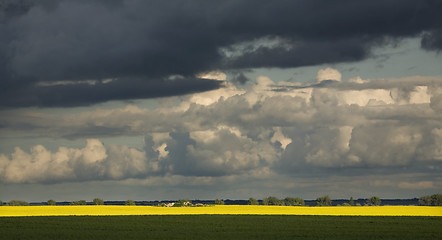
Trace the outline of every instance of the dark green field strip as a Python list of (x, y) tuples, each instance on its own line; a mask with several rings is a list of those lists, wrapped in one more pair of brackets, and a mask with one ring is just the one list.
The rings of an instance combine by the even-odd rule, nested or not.
[(62, 217), (0, 217), (0, 239), (340, 239), (410, 239), (414, 240), (421, 239), (442, 239), (442, 217), (363, 217), (305, 216), (220, 215), (184, 215), (179, 216), (118, 216), (104, 217), (100, 216)]

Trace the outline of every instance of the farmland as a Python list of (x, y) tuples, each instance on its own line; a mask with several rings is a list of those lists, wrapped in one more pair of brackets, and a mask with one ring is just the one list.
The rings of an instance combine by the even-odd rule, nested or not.
[(442, 234), (442, 217), (436, 217), (351, 216), (310, 216), (284, 215), (152, 215), (148, 216), (63, 216), (37, 217), (0, 217), (0, 239), (414, 239), (439, 239)]
[(164, 207), (142, 206), (102, 206), (6, 206), (0, 207), (0, 216), (80, 216), (84, 215), (97, 216), (128, 215), (202, 215), (206, 214), (213, 215), (237, 214), (248, 215), (327, 215), (334, 216), (338, 215), (357, 216), (442, 216), (442, 207), (412, 206), (392, 206), (350, 207), (303, 207), (281, 206), (254, 206), (248, 205), (244, 206), (232, 205), (222, 205), (199, 207), (174, 207), (170, 208)]
[(299, 207), (277, 206), (225, 206), (185, 207), (117, 206), (6, 206), (0, 207), (0, 239), (159, 239), (252, 239), (256, 238), (277, 239), (428, 239), (439, 239), (442, 234), (442, 207), (402, 206), (360, 207)]

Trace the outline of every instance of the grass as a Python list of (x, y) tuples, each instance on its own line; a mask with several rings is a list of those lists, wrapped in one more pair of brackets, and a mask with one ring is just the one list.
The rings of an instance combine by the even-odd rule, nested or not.
[(442, 216), (442, 207), (404, 206), (359, 207), (301, 207), (279, 206), (253, 206), (223, 205), (200, 207), (173, 207), (169, 208), (163, 207), (141, 206), (14, 206), (6, 206), (0, 207), (0, 216), (69, 216), (74, 215), (78, 216), (85, 215), (101, 216), (106, 215), (176, 215), (231, 214), (254, 215), (329, 215), (372, 216)]
[(39, 217), (0, 217), (0, 239), (136, 239), (341, 239), (399, 239), (403, 240), (410, 239), (442, 239), (442, 217), (395, 217), (367, 216), (363, 217), (351, 216), (307, 216), (285, 215), (152, 215), (150, 216), (63, 216)]

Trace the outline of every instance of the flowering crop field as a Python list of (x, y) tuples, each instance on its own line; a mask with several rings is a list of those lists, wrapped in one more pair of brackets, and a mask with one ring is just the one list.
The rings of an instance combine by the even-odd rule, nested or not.
[(4, 206), (0, 207), (0, 217), (23, 216), (89, 216), (144, 215), (314, 215), (343, 216), (442, 216), (442, 207), (408, 206), (393, 206), (359, 207), (307, 207), (275, 206), (225, 205), (198, 207), (169, 207), (137, 206), (113, 206), (103, 205), (101, 206)]

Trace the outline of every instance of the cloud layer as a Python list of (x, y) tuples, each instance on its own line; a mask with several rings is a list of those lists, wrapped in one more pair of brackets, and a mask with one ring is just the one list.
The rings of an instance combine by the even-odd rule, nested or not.
[[(358, 78), (340, 81), (330, 80), (310, 84), (287, 82), (276, 83), (266, 77), (259, 77), (253, 86), (240, 88), (232, 84), (217, 90), (181, 97), (179, 102), (176, 98), (166, 99), (154, 109), (146, 109), (133, 105), (112, 109), (98, 109), (72, 114), (49, 114), (30, 110), (16, 111), (4, 111), (0, 116), (1, 134), (19, 134), (28, 137), (45, 137), (79, 139), (89, 138), (84, 147), (77, 148), (61, 147), (52, 151), (39, 144), (27, 151), (17, 147), (12, 154), (0, 154), (0, 180), (5, 183), (51, 183), (89, 181), (124, 181), (151, 186), (173, 186), (182, 185), (206, 187), (229, 186), (235, 182), (237, 189), (248, 188), (264, 182), (275, 184), (277, 189), (305, 189), (311, 182), (328, 181), (353, 181), (357, 184), (363, 184), (366, 177), (369, 187), (376, 189), (418, 189), (438, 192), (441, 188), (440, 170), (442, 166), (442, 77), (416, 77), (396, 79), (381, 79), (365, 80)], [(137, 148), (126, 145), (105, 145), (99, 140), (115, 136), (143, 136), (143, 148)], [(331, 68), (319, 71), (319, 75), (327, 73), (337, 77), (339, 72)], [(326, 185), (315, 186), (315, 190), (327, 189)], [(297, 179), (298, 184), (289, 185), (290, 179)], [(348, 183), (346, 188), (356, 188)]]
[[(343, 62), (359, 61), (369, 57), (373, 47), (393, 44), (404, 37), (421, 37), (424, 50), (441, 50), (442, 8), (440, 1), (422, 0), (353, 1), (343, 0), (330, 2), (325, 0), (305, 1), (219, 1), (194, 0), (188, 1), (140, 1), (136, 0), (90, 1), (47, 0), (43, 1), (23, 0), (18, 1), (0, 0), (0, 107), (38, 106), (42, 107), (63, 106), (82, 106), (110, 100), (135, 99), (179, 95), (216, 89), (224, 86), (221, 82), (196, 78), (199, 73), (215, 70), (235, 70), (247, 68), (274, 67), (282, 68)], [(245, 78), (237, 78), (241, 82)]]

